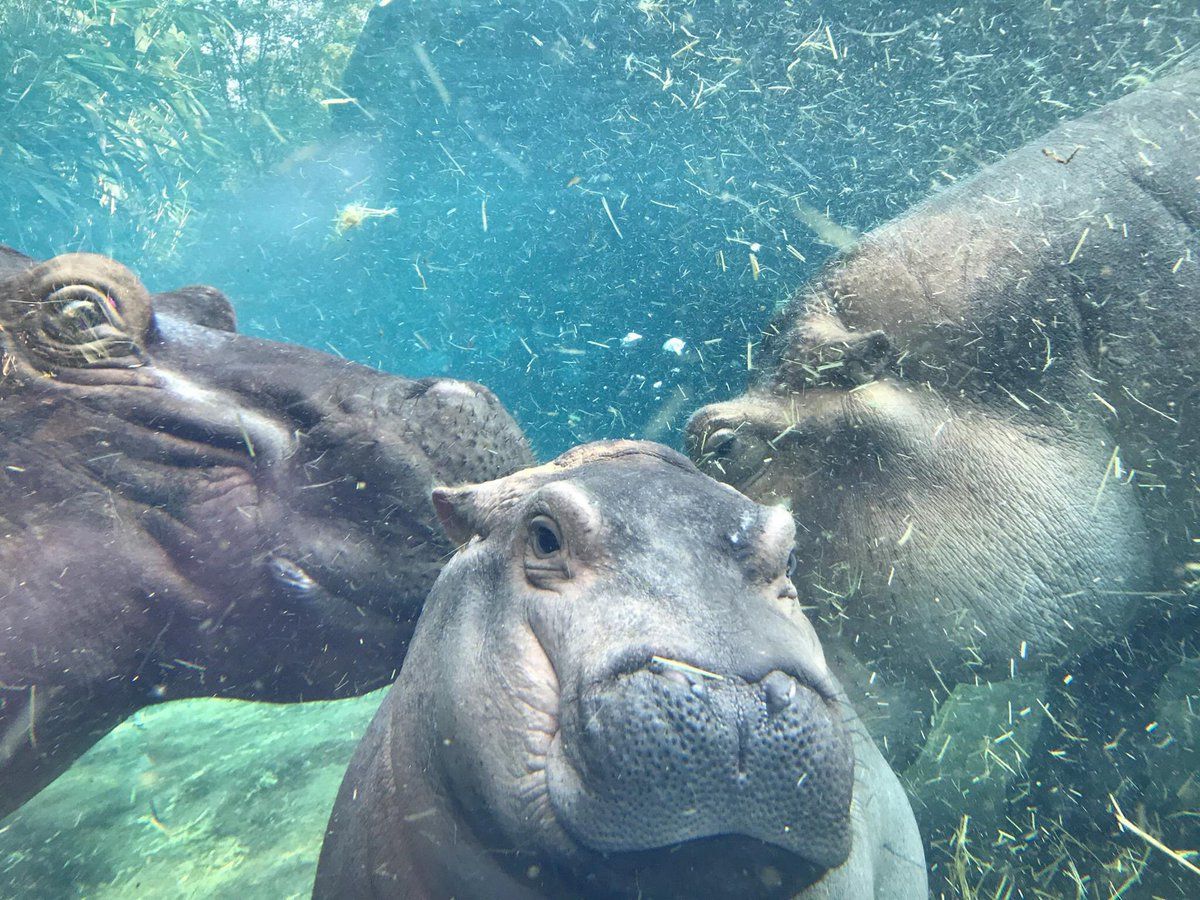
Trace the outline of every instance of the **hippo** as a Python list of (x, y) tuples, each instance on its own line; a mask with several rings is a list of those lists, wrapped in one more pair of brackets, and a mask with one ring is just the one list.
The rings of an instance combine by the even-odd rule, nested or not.
[(39, 263), (7, 248), (0, 253), (0, 817), (22, 804), (123, 718), (150, 702), (209, 695), (283, 702), (344, 697), (385, 685), (394, 678), (424, 598), (451, 546), (440, 531), (429, 497), (432, 486), (500, 477), (533, 462), (524, 435), (493, 394), (479, 385), (439, 378), (414, 380), (388, 375), (316, 351), (239, 335), (228, 299), (214, 288), (197, 286), (151, 296), (129, 269), (104, 256), (71, 253)]
[(1038, 671), (1088, 653), (1167, 613), (1194, 576), (1200, 480), (1200, 90), (1200, 71), (1173, 74), (1058, 128), (866, 235), (793, 298), (766, 328), (754, 381), (741, 397), (700, 408), (687, 424), (687, 449), (699, 467), (762, 502), (788, 502), (798, 522), (799, 588), (821, 611), (817, 627), (826, 643), (861, 665), (861, 678), (927, 698), (960, 683)]
[(786, 510), (761, 506), (704, 475), (676, 451), (650, 442), (618, 441), (581, 445), (548, 464), (487, 483), (433, 490), (433, 503), (448, 534), (460, 547), (437, 579), (421, 615), (403, 669), (355, 752), (333, 809), (316, 875), (316, 898), (381, 898), (690, 897), (925, 898), (927, 871), (914, 817), (898, 782), (846, 704), (790, 582), (795, 527)]

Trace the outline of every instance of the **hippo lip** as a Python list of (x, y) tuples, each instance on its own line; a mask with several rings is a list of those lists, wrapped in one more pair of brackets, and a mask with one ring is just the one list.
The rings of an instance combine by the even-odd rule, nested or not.
[(544, 763), (545, 786), (555, 821), (577, 845), (590, 853), (627, 854), (689, 845), (699, 840), (742, 837), (781, 849), (796, 858), (796, 864), (828, 869), (841, 864), (849, 853), (849, 808), (854, 762), (837, 702), (776, 668), (769, 677), (792, 681), (795, 688), (782, 703), (774, 704), (768, 677), (756, 683), (687, 664), (655, 666), (653, 659), (649, 667), (617, 674), (616, 678), (591, 684), (565, 711)]
[(689, 872), (689, 881), (705, 884), (705, 896), (709, 898), (742, 898), (750, 896), (768, 898), (791, 898), (818, 883), (826, 873), (826, 869), (780, 847), (743, 835), (717, 835), (667, 847), (605, 855), (601, 860), (588, 859), (579, 866), (590, 878), (611, 876), (618, 885), (636, 883), (644, 896), (678, 897), (680, 872)]
[(629, 649), (615, 657), (603, 674), (591, 684), (598, 685), (611, 682), (621, 677), (646, 669), (692, 684), (707, 681), (729, 681), (749, 684), (758, 682), (774, 671), (781, 671), (795, 679), (800, 685), (816, 693), (826, 704), (835, 705), (840, 703), (839, 693), (831, 674), (797, 660), (761, 660), (752, 665), (741, 666), (736, 672), (727, 671), (724, 667), (710, 666), (694, 659), (688, 654), (671, 651), (664, 648), (637, 647)]

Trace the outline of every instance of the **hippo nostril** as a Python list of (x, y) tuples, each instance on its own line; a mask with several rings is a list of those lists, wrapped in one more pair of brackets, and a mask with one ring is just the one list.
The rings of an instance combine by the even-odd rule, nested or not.
[(867, 346), (871, 353), (877, 356), (883, 356), (891, 352), (892, 345), (891, 341), (886, 333), (880, 330), (875, 330), (866, 335)]
[(774, 670), (762, 680), (766, 705), (769, 713), (773, 715), (782, 712), (791, 704), (797, 692), (797, 683), (792, 677), (779, 670)]
[(892, 355), (892, 343), (884, 331), (873, 331), (857, 337), (847, 347), (844, 354), (842, 377), (856, 384), (864, 384), (881, 377), (886, 370)]

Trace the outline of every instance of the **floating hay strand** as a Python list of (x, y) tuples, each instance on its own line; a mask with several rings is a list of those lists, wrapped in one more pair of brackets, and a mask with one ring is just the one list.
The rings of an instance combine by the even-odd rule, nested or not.
[(1069, 265), (1074, 263), (1090, 232), (1090, 226), (1084, 228), (1067, 262)]
[(961, 897), (967, 900), (973, 900), (977, 895), (976, 888), (971, 884), (970, 875), (971, 870), (988, 872), (993, 867), (975, 856), (968, 848), (968, 828), (971, 816), (963, 815), (960, 824), (951, 837), (951, 857), (952, 881), (958, 889)]
[(623, 235), (614, 217), (606, 198), (602, 194), (601, 199), (602, 206), (618, 238), (623, 239)]
[(1076, 145), (1070, 152), (1068, 156), (1064, 157), (1060, 155), (1051, 148), (1047, 147), (1042, 148), (1043, 155), (1052, 160), (1060, 164), (1067, 165), (1071, 162), (1081, 148), (1081, 145)]
[(1101, 498), (1110, 477), (1120, 478), (1121, 472), (1121, 465), (1119, 455), (1119, 445), (1113, 447), (1114, 448), (1106, 467), (1092, 504), (1091, 513), (1095, 514), (1100, 504)]
[(725, 680), (724, 676), (692, 665), (685, 662), (655, 655), (651, 657), (652, 665), (659, 666), (688, 674), (719, 681)]
[(1200, 868), (1188, 859), (1184, 854), (1194, 853), (1197, 851), (1179, 851), (1171, 848), (1127, 818), (1113, 795), (1109, 793), (1109, 799), (1114, 811), (1117, 822), (1121, 829), (1129, 832), (1140, 838), (1148, 844), (1171, 858), (1194, 874), (1200, 876)]
[(835, 222), (827, 215), (801, 200), (798, 196), (792, 198), (796, 208), (795, 214), (797, 219), (816, 236), (818, 240), (840, 251), (847, 251), (857, 243), (859, 235), (853, 230)]

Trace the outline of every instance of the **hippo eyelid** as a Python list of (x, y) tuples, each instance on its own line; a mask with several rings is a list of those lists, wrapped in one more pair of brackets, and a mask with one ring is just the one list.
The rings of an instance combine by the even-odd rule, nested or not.
[(85, 283), (62, 285), (56, 288), (42, 301), (66, 311), (71, 307), (83, 304), (93, 305), (119, 315), (120, 311), (119, 306), (112, 292), (105, 288)]
[(62, 312), (65, 317), (74, 317), (97, 308), (92, 302), (82, 299), (75, 299), (68, 302), (63, 308)]

